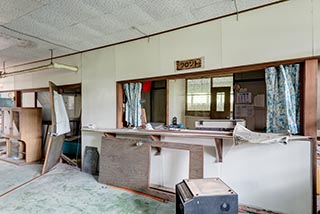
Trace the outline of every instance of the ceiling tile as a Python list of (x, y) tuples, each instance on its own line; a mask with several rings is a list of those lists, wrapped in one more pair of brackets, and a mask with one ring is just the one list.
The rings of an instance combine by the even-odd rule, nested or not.
[(234, 2), (230, 0), (231, 1), (223, 1), (217, 2), (208, 6), (193, 10), (192, 13), (198, 20), (196, 21), (201, 21), (209, 19), (216, 17), (219, 17), (228, 14), (233, 13), (236, 11), (235, 7)]
[(117, 19), (122, 23), (128, 26), (134, 26), (150, 23), (155, 20), (147, 13), (143, 11), (140, 7), (134, 4), (119, 10), (118, 10), (113, 13), (112, 13), (115, 17)]
[(41, 36), (45, 34), (47, 34), (51, 32), (55, 32), (59, 30), (58, 29), (51, 25), (48, 25), (44, 23), (42, 23), (34, 19), (33, 19), (29, 16), (23, 16), (17, 19), (16, 19), (8, 24), (6, 24), (6, 26), (12, 29), (17, 30), (24, 33), (33, 35), (34, 36)]
[(130, 28), (130, 26), (126, 24), (125, 24), (119, 20), (112, 14), (106, 14), (93, 19), (87, 20), (87, 21), (82, 24), (84, 24), (93, 29), (104, 34), (109, 34), (126, 29)]
[(17, 1), (11, 0), (1, 0), (0, 3), (0, 24), (4, 24), (8, 23), (13, 20), (34, 10), (40, 8), (47, 3), (47, 0), (21, 0)]
[(90, 5), (92, 7), (104, 13), (110, 13), (116, 10), (118, 10), (127, 6), (134, 3), (136, 1), (134, 0), (82, 0), (84, 4)]
[[(94, 47), (95, 43), (98, 43), (106, 37), (105, 35), (104, 35), (100, 32), (94, 30), (86, 25), (79, 23), (81, 24), (74, 25), (61, 31), (61, 34), (67, 35), (71, 38), (69, 42), (70, 43), (77, 42), (77, 49), (79, 50), (83, 50), (87, 48), (87, 45), (85, 47), (84, 44), (89, 44), (91, 44), (91, 48)], [(61, 40), (60, 43), (62, 43), (66, 40)]]
[(227, 1), (233, 1), (231, 0), (196, 0), (198, 1), (192, 0), (183, 0), (184, 4), (186, 9), (192, 10), (197, 9), (211, 5), (218, 2)]
[(116, 43), (132, 39), (142, 37), (140, 36), (144, 36), (143, 35), (131, 29), (129, 29), (127, 30), (119, 31), (114, 33), (110, 35), (109, 34), (111, 43)]
[(148, 35), (164, 31), (166, 30), (175, 28), (187, 25), (193, 23), (197, 21), (194, 17), (190, 12), (185, 12), (185, 13), (175, 16), (167, 18), (163, 20), (138, 26), (136, 27), (143, 32)]
[(184, 12), (185, 11), (184, 7), (184, 3), (183, 0), (140, 0), (140, 1), (136, 3), (141, 9), (152, 17), (155, 21), (162, 20), (169, 17), (175, 16)]
[(236, 1), (238, 9), (239, 10), (245, 10), (245, 9), (257, 7), (262, 5), (267, 4), (274, 2), (278, 2), (280, 0), (258, 0), (260, 1), (252, 0), (238, 0)]
[(30, 14), (31, 18), (36, 20), (47, 25), (50, 25), (58, 29), (61, 29), (72, 25), (77, 24), (92, 18), (102, 15), (102, 13), (95, 9), (77, 0), (60, 0), (58, 1), (53, 1), (49, 4), (45, 5), (41, 10), (37, 10), (31, 13)]

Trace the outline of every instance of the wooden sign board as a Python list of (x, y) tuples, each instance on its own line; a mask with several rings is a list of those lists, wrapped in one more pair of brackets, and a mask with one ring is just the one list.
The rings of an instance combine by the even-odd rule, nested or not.
[(197, 58), (184, 60), (176, 61), (176, 71), (187, 70), (192, 69), (199, 68), (203, 67), (203, 57), (201, 58)]

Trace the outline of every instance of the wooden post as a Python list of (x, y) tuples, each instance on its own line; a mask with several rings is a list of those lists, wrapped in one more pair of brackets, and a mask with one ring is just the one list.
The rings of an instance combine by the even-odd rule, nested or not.
[(117, 103), (117, 122), (116, 127), (119, 128), (123, 128), (123, 87), (122, 83), (116, 83), (116, 87), (117, 99), (116, 97), (117, 101), (116, 101)]
[(21, 107), (22, 105), (22, 101), (21, 97), (22, 99), (21, 91), (15, 91), (14, 94), (14, 106), (17, 107)]
[(318, 64), (318, 59), (313, 59), (311, 60), (306, 60), (304, 64), (304, 69), (302, 69), (302, 79), (301, 96), (302, 100), (301, 117), (301, 128), (303, 135), (315, 137), (317, 136), (317, 86)]

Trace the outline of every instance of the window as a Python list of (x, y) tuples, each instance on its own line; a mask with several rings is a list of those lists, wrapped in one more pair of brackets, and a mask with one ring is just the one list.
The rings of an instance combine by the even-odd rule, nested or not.
[[(232, 118), (233, 98), (233, 76), (226, 76), (222, 77), (212, 77), (196, 79), (186, 79), (186, 97), (187, 95), (186, 104), (186, 115), (195, 116), (202, 116), (209, 117), (211, 109), (211, 89), (221, 87), (230, 87), (230, 118)], [(219, 92), (216, 98), (217, 103), (215, 111), (219, 112), (224, 112), (226, 109), (225, 96), (224, 92)]]
[(216, 111), (220, 112), (224, 112), (225, 98), (225, 93), (223, 92), (218, 92), (217, 95), (216, 100), (217, 98), (216, 103), (217, 101)]
[(187, 112), (193, 111), (208, 112), (210, 111), (211, 97), (211, 79), (209, 78), (203, 78), (201, 79), (187, 79)]

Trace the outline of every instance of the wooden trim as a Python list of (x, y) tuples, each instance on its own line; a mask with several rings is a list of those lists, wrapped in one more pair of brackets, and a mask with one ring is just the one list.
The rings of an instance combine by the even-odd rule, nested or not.
[(34, 99), (34, 107), (37, 108), (38, 106), (37, 107), (38, 103), (37, 105), (38, 96), (38, 92), (34, 92), (34, 96), (35, 94)]
[(117, 116), (116, 127), (119, 128), (123, 128), (123, 84), (121, 83), (116, 83), (116, 92), (117, 96), (116, 99), (116, 103), (117, 113), (116, 111)]
[(311, 147), (311, 151), (312, 159), (311, 157), (312, 163), (312, 211), (313, 209), (312, 213), (317, 213), (317, 190), (316, 192), (317, 186), (316, 188), (317, 182), (317, 138), (315, 137), (311, 138), (310, 137)]
[(317, 136), (317, 86), (318, 66), (318, 62), (317, 58), (312, 60), (306, 60), (304, 64), (304, 68), (302, 70), (302, 85), (301, 89), (302, 107), (301, 122), (302, 120), (301, 127), (302, 133), (305, 135), (315, 137)]
[(21, 91), (15, 91), (14, 94), (14, 106), (17, 107), (21, 107), (22, 105), (22, 98)]
[[(33, 88), (17, 90), (6, 90), (0, 91), (0, 93), (10, 92), (14, 92), (19, 91), (22, 93), (37, 92), (49, 91), (49, 87), (42, 87), (40, 88)], [(81, 83), (75, 83), (77, 84), (63, 85), (57, 87), (64, 89), (62, 90), (67, 89), (72, 89), (81, 88)]]
[(219, 138), (215, 138), (214, 141), (215, 139), (215, 145), (217, 160), (217, 162), (223, 162), (223, 139)]
[(106, 137), (111, 138), (115, 138), (116, 137), (116, 133), (109, 133), (105, 132), (104, 135)]
[(168, 125), (170, 124), (170, 120), (169, 116), (170, 118), (169, 112), (170, 96), (170, 90), (169, 88), (170, 84), (168, 78), (166, 81), (166, 119), (165, 124)]
[(240, 14), (259, 9), (270, 6), (288, 1), (289, 0), (280, 0), (276, 2), (273, 2), (259, 6), (244, 10), (236, 12), (221, 16), (213, 18), (198, 22), (190, 24), (175, 28), (160, 32), (140, 37), (128, 40), (115, 43), (98, 47), (85, 50), (72, 53), (54, 57), (52, 58), (48, 58), (40, 60), (34, 61), (29, 62), (11, 66), (8, 66), (7, 69), (9, 69), (28, 65), (42, 62), (49, 61), (53, 59), (57, 59), (84, 53), (96, 50), (105, 48), (122, 44), (127, 43), (134, 41), (143, 39), (147, 39), (151, 37), (163, 34), (182, 29), (194, 26), (213, 21), (227, 17), (235, 15)]
[(152, 141), (160, 141), (161, 140), (161, 136), (159, 135), (151, 135), (150, 137)]

